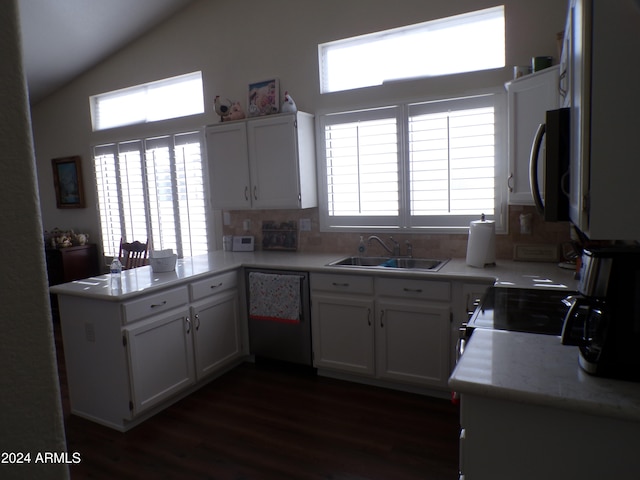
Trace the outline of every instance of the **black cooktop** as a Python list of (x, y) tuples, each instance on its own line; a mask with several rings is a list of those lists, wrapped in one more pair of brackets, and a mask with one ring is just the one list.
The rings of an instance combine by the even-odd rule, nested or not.
[(568, 306), (563, 299), (576, 292), (565, 290), (554, 290), (490, 287), (468, 323), (469, 328), (483, 328), (524, 332), (553, 335), (560, 335)]

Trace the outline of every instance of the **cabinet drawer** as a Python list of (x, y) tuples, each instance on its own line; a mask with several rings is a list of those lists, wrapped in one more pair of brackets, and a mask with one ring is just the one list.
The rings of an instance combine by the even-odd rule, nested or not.
[(124, 320), (125, 324), (133, 322), (142, 318), (164, 312), (187, 303), (188, 301), (188, 291), (186, 286), (165, 291), (160, 293), (149, 295), (139, 299), (129, 302), (123, 304)]
[(427, 280), (387, 278), (376, 278), (376, 291), (378, 295), (392, 296), (396, 297), (442, 301), (450, 301), (451, 297), (451, 290), (450, 283), (445, 281), (435, 281)]
[(348, 293), (373, 294), (374, 290), (373, 285), (373, 278), (369, 276), (349, 275), (319, 274), (311, 274), (311, 289), (335, 292)]
[(191, 300), (194, 301), (208, 296), (213, 295), (228, 289), (237, 287), (238, 277), (237, 270), (213, 276), (200, 281), (194, 282), (189, 285)]

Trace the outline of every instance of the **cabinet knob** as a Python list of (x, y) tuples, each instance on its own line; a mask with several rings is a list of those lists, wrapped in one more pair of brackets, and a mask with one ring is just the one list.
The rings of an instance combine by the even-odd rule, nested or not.
[(513, 173), (512, 173), (508, 176), (507, 183), (508, 189), (510, 193), (513, 193), (514, 189), (513, 188), (512, 181), (514, 177)]

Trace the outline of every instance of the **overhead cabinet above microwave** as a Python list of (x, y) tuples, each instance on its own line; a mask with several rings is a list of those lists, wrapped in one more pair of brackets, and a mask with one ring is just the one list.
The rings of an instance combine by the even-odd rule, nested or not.
[(308, 208), (317, 206), (314, 130), (314, 116), (306, 113), (296, 112), (213, 125), (206, 127), (206, 140), (212, 201), (213, 208), (221, 209), (287, 209)]

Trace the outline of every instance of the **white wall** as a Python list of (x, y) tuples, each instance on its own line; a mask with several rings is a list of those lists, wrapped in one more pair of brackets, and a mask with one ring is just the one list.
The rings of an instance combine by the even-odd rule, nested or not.
[(20, 479), (29, 478), (52, 479), (68, 478), (67, 465), (36, 463), (36, 453), (66, 451), (63, 426), (61, 400), (57, 372), (49, 300), (47, 292), (44, 255), (34, 156), (26, 89), (20, 51), (16, 1), (10, 0), (0, 10), (0, 49), (4, 65), (0, 72), (0, 151), (2, 155), (0, 218), (5, 232), (0, 283), (0, 363), (2, 370), (0, 377), (0, 452), (31, 452), (32, 464), (0, 464), (0, 476), (4, 479)]
[[(34, 107), (33, 120), (44, 228), (73, 228), (90, 233), (94, 240), (98, 240), (99, 224), (90, 159), (90, 146), (101, 142), (132, 138), (138, 135), (162, 133), (171, 126), (189, 129), (218, 121), (212, 106), (215, 94), (241, 101), (246, 108), (247, 83), (274, 77), (280, 78), (282, 92), (289, 90), (300, 110), (311, 112), (358, 106), (370, 102), (380, 103), (394, 99), (408, 99), (457, 93), (498, 86), (511, 79), (513, 65), (528, 65), (532, 56), (549, 55), (557, 57), (556, 34), (564, 28), (566, 2), (561, 0), (504, 0), (507, 22), (506, 68), (492, 71), (413, 81), (321, 96), (319, 92), (317, 49), (319, 43), (494, 6), (496, 2), (486, 0), (432, 1), (422, 0), (327, 0), (312, 2), (308, 0), (196, 0), (193, 4), (153, 31)], [(204, 71), (206, 113), (191, 119), (168, 122), (159, 126), (144, 126), (92, 135), (89, 113), (88, 96), (196, 70)], [(56, 210), (50, 159), (69, 155), (82, 155), (87, 207), (81, 210)]]

